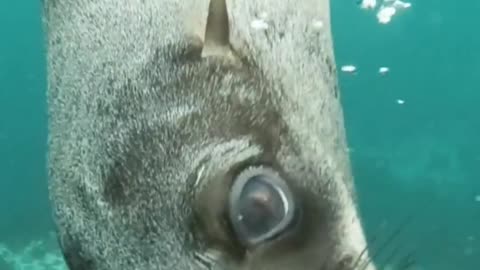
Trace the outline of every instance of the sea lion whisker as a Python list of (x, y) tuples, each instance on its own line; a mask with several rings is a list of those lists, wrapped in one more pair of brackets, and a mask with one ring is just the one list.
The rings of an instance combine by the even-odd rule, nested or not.
[(367, 268), (373, 260), (372, 257), (369, 257), (363, 260), (364, 262), (360, 268), (359, 269), (359, 270), (363, 270), (367, 269)]
[(367, 251), (371, 248), (369, 247), (375, 244), (375, 243), (378, 239), (379, 234), (378, 231), (380, 230), (381, 226), (380, 224), (376, 230), (377, 231), (373, 236), (370, 241), (366, 243), (364, 248), (361, 252), (357, 257), (353, 265), (353, 269), (355, 269), (364, 261), (363, 256), (366, 255)]
[(360, 268), (361, 270), (365, 270), (371, 261), (376, 259), (380, 255), (381, 255), (384, 250), (391, 244), (392, 244), (394, 240), (398, 237), (405, 228), (411, 221), (413, 218), (413, 214), (409, 216), (408, 216), (404, 222), (400, 224), (396, 230), (394, 230), (392, 234), (388, 237), (386, 241), (372, 252), (372, 254), (366, 262), (366, 263), (361, 266)]
[(397, 245), (387, 257), (384, 263), (379, 265), (380, 270), (381, 269), (384, 269), (390, 262), (394, 261), (395, 258), (398, 253), (399, 253), (400, 249), (400, 245)]
[(401, 259), (401, 263), (402, 262), (398, 267), (399, 270), (405, 270), (409, 269), (416, 264), (416, 262), (413, 258), (413, 252), (409, 252), (408, 254)]
[[(400, 225), (392, 234), (382, 246), (373, 253), (370, 258), (373, 260), (377, 259), (381, 255), (380, 253), (387, 249), (388, 245), (394, 241), (397, 236), (401, 234), (404, 229), (414, 220), (414, 218), (422, 212), (419, 208), (418, 211), (413, 212), (405, 218), (404, 222), (400, 224)], [(390, 254), (385, 261), (385, 267), (389, 261), (393, 261), (396, 253), (399, 251), (400, 247), (396, 246)], [(420, 203), (424, 208), (430, 205), (427, 196), (423, 199), (428, 201), (425, 203)], [(414, 263), (408, 264), (407, 262), (403, 269), (407, 269), (411, 267)], [(410, 252), (403, 260), (408, 260), (411, 254)], [(368, 262), (364, 268), (360, 268), (363, 270), (368, 266)], [(379, 269), (383, 269), (381, 266)]]
[(364, 248), (361, 252), (357, 257), (355, 260), (353, 268), (354, 269), (361, 263), (362, 259), (362, 258), (366, 252), (368, 250), (369, 246), (367, 243)]
[(204, 252), (195, 252), (194, 255), (195, 260), (199, 263), (199, 265), (205, 269), (210, 269), (216, 264), (219, 259), (219, 253), (214, 250), (210, 249)]
[(211, 261), (208, 257), (203, 254), (199, 253), (195, 253), (194, 256), (195, 260), (198, 264), (201, 267), (205, 269), (211, 269), (212, 265)]

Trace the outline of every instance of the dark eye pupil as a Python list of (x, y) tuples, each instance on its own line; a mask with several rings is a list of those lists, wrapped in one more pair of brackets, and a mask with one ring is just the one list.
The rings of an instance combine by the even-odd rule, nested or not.
[(249, 179), (241, 193), (238, 202), (238, 215), (237, 217), (239, 225), (252, 237), (257, 237), (265, 234), (272, 230), (276, 226), (285, 218), (286, 211), (285, 206), (280, 193), (277, 189), (260, 176), (256, 176)]

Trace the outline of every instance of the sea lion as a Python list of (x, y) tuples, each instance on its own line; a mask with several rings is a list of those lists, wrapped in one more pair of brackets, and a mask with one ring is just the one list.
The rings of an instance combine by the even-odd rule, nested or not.
[(47, 36), (49, 129), (49, 187), (60, 246), (70, 270), (155, 270), (159, 269), (278, 270), (362, 270), (375, 268), (369, 259), (365, 237), (356, 207), (334, 61), (328, 0), (226, 0), (44, 0), (44, 28)]

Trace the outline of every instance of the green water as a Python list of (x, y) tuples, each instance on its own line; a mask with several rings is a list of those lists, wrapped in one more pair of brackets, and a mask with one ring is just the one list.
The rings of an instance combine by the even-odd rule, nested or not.
[[(411, 8), (396, 15), (388, 25), (379, 24), (374, 12), (362, 10), (353, 0), (332, 1), (333, 32), (338, 66), (353, 64), (358, 68), (356, 74), (339, 73), (349, 142), (362, 213), (373, 251), (379, 250), (377, 261), (382, 265), (393, 264), (411, 252), (419, 270), (480, 270), (480, 203), (475, 199), (480, 193), (480, 110), (478, 106), (480, 101), (480, 39), (477, 14), (480, 9), (480, 2), (471, 0), (463, 1), (413, 1)], [(0, 6), (0, 242), (14, 250), (20, 249), (32, 240), (45, 238), (52, 229), (47, 198), (46, 177), (46, 141), (45, 60), (42, 31), (40, 21), (40, 1), (3, 1)], [(385, 76), (378, 75), (379, 66), (387, 66), (391, 71)], [(404, 228), (396, 238), (384, 245), (388, 238), (400, 227)], [(10, 270), (0, 257), (0, 270)], [(397, 104), (398, 99), (404, 100), (404, 104)]]

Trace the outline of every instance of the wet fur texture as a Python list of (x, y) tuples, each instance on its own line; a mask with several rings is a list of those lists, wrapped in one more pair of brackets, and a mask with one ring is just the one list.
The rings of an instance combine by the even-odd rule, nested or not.
[[(239, 68), (217, 58), (201, 58), (201, 52), (209, 2), (205, 0), (44, 0), (44, 18), (48, 49), (49, 155), (50, 192), (61, 246), (70, 270), (142, 270), (171, 269), (268, 270), (272, 269), (353, 270), (354, 262), (366, 245), (356, 206), (344, 131), (343, 117), (338, 92), (330, 29), (329, 4), (327, 0), (301, 0), (227, 1), (231, 32), (229, 41), (242, 62)], [(273, 167), (291, 186), (303, 210), (299, 223), (284, 235), (253, 249), (241, 247), (226, 220), (226, 204), (230, 184), (238, 173), (250, 164), (260, 164)], [(263, 16), (270, 27), (264, 30), (252, 28), (251, 22)], [(315, 26), (316, 19), (324, 22), (321, 29)]]

